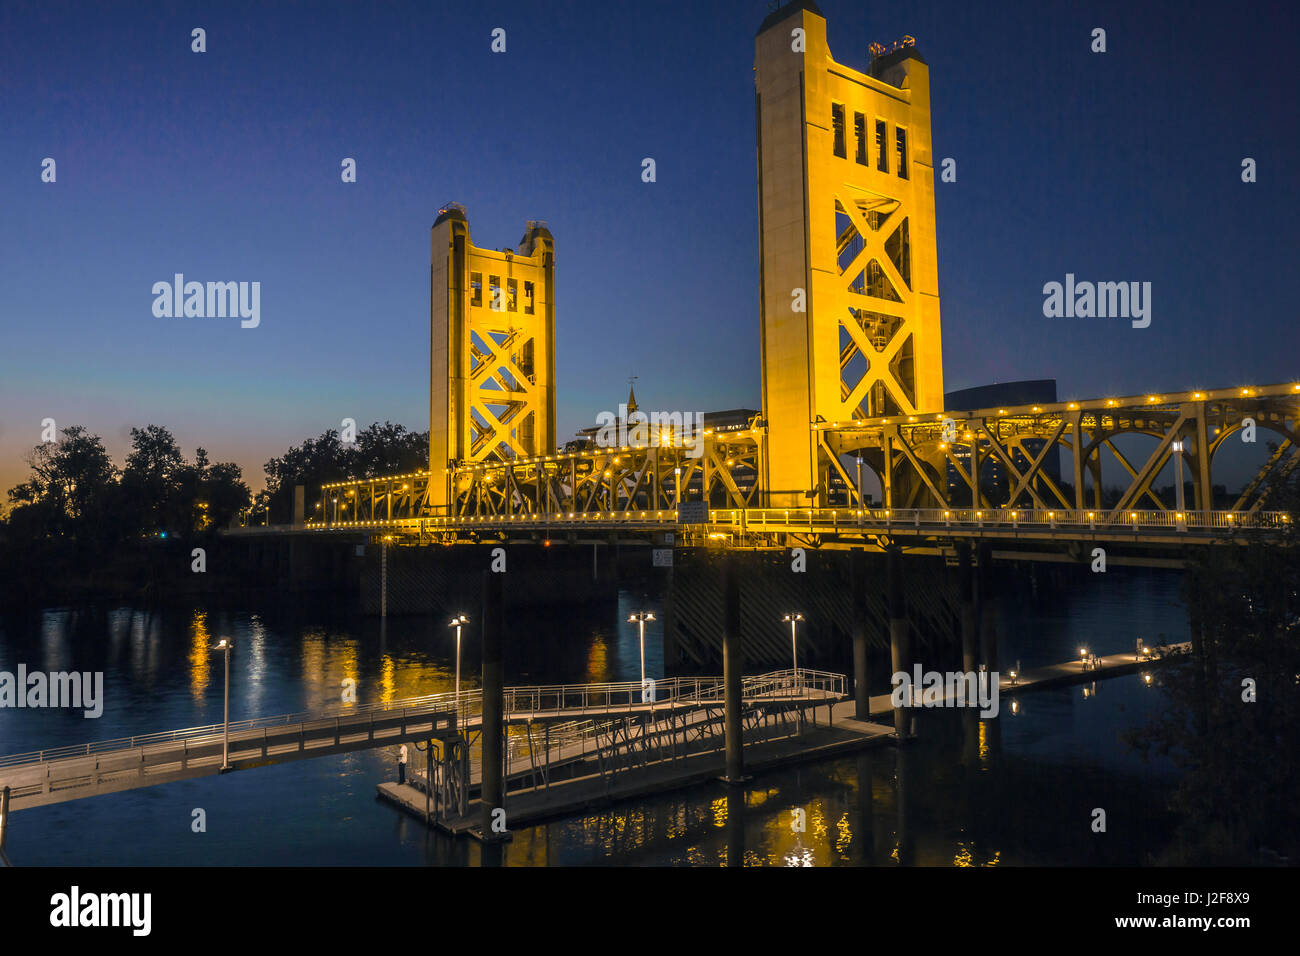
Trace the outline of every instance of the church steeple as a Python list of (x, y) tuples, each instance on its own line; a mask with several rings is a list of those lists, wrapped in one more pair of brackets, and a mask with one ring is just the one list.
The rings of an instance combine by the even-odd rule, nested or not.
[(627, 412), (629, 416), (636, 411), (638, 407), (636, 402), (633, 384), (637, 377), (632, 375), (629, 379), (630, 386), (629, 391), (629, 396), (626, 405)]

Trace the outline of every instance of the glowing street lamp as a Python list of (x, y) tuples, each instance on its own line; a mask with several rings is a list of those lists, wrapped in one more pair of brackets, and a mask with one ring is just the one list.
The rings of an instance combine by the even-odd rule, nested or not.
[(644, 626), (647, 621), (654, 621), (655, 619), (653, 612), (638, 612), (630, 615), (628, 619), (628, 623), (636, 623), (639, 625), (640, 645), (640, 653), (641, 685), (644, 690), (646, 680), (645, 669)]
[(459, 716), (460, 668), (461, 636), (462, 627), (468, 622), (468, 618), (462, 613), (450, 620), (448, 626), (456, 628), (456, 658), (455, 681), (455, 698), (457, 715)]
[(1184, 523), (1183, 519), (1185, 511), (1185, 495), (1183, 475), (1183, 457), (1184, 443), (1181, 439), (1171, 443), (1171, 451), (1175, 454), (1176, 472), (1176, 523), (1180, 526)]
[(224, 652), (225, 658), (224, 699), (223, 742), (223, 755), (221, 773), (231, 770), (228, 760), (229, 726), (229, 689), (230, 667), (230, 652), (233, 646), (233, 641), (224, 638), (211, 650)]
[(792, 642), (792, 658), (794, 674), (794, 678), (797, 684), (799, 674), (797, 664), (797, 641), (796, 628), (798, 622), (803, 621), (802, 613), (792, 612), (784, 615), (781, 621), (790, 623)]

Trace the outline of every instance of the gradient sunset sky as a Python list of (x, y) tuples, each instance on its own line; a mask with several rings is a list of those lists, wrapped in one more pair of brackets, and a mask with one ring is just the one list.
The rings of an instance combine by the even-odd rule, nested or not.
[[(5, 0), (0, 22), (0, 491), (23, 479), (44, 418), (90, 427), (122, 464), (130, 426), (167, 425), (190, 457), (201, 444), (213, 460), (236, 460), (256, 490), (266, 459), (349, 418), (428, 428), (429, 229), (442, 202), (463, 202), (477, 246), (515, 247), (529, 218), (547, 219), (555, 237), (558, 404), (562, 439), (626, 397), (629, 374), (644, 408), (696, 411), (760, 405), (753, 39), (769, 3), (34, 3)], [(956, 158), (958, 181), (935, 184), (946, 388), (1055, 376), (1062, 399), (1300, 380), (1300, 341), (1292, 292), (1299, 257), (1296, 12), (1285, 4), (869, 3), (821, 0), (835, 58), (865, 70), (869, 44), (911, 35), (931, 68), (934, 156)], [(1123, 319), (1044, 319), (1042, 286), (1070, 272), (1083, 280), (1152, 282), (1152, 325), (1135, 330)], [(152, 286), (178, 273), (197, 281), (260, 281), (261, 326), (243, 330), (237, 319), (154, 318)], [(358, 182), (340, 182), (342, 158), (357, 159)], [(1108, 52), (1090, 52), (1092, 28), (1106, 28)], [(1258, 183), (1241, 182), (1242, 158), (1258, 161)], [(57, 183), (41, 183), (42, 158), (57, 160)], [(207, 53), (191, 53), (192, 28), (206, 29)], [(507, 30), (507, 53), (490, 52), (493, 28)], [(656, 159), (657, 183), (641, 182), (642, 158)]]

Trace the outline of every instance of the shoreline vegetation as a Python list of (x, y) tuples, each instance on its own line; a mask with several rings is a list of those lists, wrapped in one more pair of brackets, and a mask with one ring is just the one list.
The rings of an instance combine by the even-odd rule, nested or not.
[(299, 483), (318, 496), (321, 484), (356, 476), (369, 477), (415, 470), (427, 461), (428, 436), (385, 421), (357, 431), (356, 440), (345, 444), (333, 428), (265, 463), (266, 488), (253, 495), (237, 463), (211, 462), (202, 446), (188, 460), (167, 428), (155, 425), (131, 429), (131, 448), (120, 468), (112, 461), (100, 437), (79, 424), (64, 428), (57, 439), (37, 445), (26, 458), (32, 470), (28, 480), (8, 490), (6, 503), (0, 507), (0, 599), (7, 605), (29, 606), (92, 599), (166, 601), (256, 587), (258, 583), (228, 572), (193, 573), (194, 548), (211, 555), (227, 546), (219, 534), (242, 516), (260, 512), (274, 522), (291, 520), (293, 487)]

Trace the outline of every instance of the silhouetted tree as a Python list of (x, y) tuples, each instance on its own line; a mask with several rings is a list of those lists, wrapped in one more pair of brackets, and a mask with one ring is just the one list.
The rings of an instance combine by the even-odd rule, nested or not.
[(379, 477), (407, 473), (427, 467), (428, 455), (428, 433), (412, 433), (401, 425), (376, 422), (358, 432), (354, 445), (341, 444), (339, 433), (332, 429), (289, 449), (283, 456), (271, 459), (265, 466), (272, 522), (289, 522), (292, 516), (294, 486), (300, 484), (305, 487), (307, 515), (315, 514), (314, 504), (321, 500), (321, 485), (351, 478)]
[(1127, 735), (1134, 746), (1171, 755), (1185, 770), (1172, 799), (1181, 817), (1180, 832), (1164, 862), (1191, 864), (1259, 863), (1276, 854), (1300, 861), (1300, 759), (1300, 553), (1300, 471), (1270, 487), (1267, 508), (1290, 514), (1273, 541), (1218, 545), (1199, 552), (1184, 581), (1184, 596), (1190, 613), (1196, 650), (1178, 665), (1159, 674), (1171, 705), (1154, 726)]
[(101, 517), (107, 506), (109, 490), (117, 478), (117, 472), (99, 436), (91, 435), (84, 426), (71, 426), (62, 430), (62, 437), (57, 443), (49, 442), (36, 446), (27, 458), (33, 472), (33, 477), (8, 491), (9, 501), (16, 506), (9, 516), (9, 522), (21, 522), (29, 535), (41, 534), (54, 536), (70, 534), (79, 522)]

